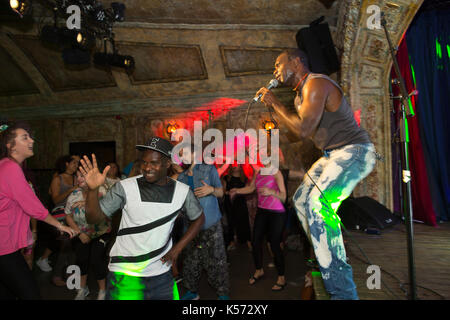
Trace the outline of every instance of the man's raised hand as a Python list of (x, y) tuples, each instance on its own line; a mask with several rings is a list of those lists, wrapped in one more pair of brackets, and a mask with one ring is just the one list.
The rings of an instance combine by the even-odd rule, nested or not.
[(101, 174), (98, 168), (95, 154), (92, 154), (92, 163), (87, 156), (83, 156), (83, 157), (80, 161), (81, 165), (79, 168), (80, 173), (84, 176), (87, 184), (90, 190), (94, 190), (101, 186), (105, 182), (106, 176), (110, 168), (109, 164), (104, 170)]

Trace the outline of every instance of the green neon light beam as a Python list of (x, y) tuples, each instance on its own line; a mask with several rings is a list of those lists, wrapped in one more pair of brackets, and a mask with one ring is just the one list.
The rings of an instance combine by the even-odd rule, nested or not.
[(436, 53), (438, 57), (438, 58), (442, 59), (442, 51), (441, 46), (437, 38), (435, 39), (436, 45)]

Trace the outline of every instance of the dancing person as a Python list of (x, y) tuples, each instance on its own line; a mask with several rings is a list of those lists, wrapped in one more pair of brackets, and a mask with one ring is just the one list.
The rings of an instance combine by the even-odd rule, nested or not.
[[(75, 174), (78, 168), (79, 162), (79, 156), (64, 155), (58, 158), (56, 164), (57, 174), (55, 174), (51, 182), (49, 191), (55, 207), (51, 211), (51, 215), (59, 221), (65, 224), (65, 207), (68, 196), (78, 188)], [(47, 272), (53, 271), (52, 281), (55, 286), (65, 286), (66, 284), (62, 277), (65, 273), (64, 267), (67, 263), (71, 249), (71, 241), (67, 239), (61, 240), (57, 240), (54, 233), (41, 223), (40, 226), (41, 231), (49, 236), (48, 245), (44, 251), (43, 255), (37, 260), (36, 264), (42, 271)], [(58, 252), (54, 270), (49, 264), (48, 258), (54, 251)]]
[[(106, 293), (106, 277), (108, 270), (107, 245), (111, 237), (111, 223), (110, 219), (106, 219), (97, 224), (93, 225), (87, 223), (85, 215), (85, 201), (88, 188), (84, 177), (78, 174), (77, 181), (79, 187), (68, 197), (65, 209), (67, 225), (78, 233), (78, 238), (74, 239), (73, 245), (76, 257), (76, 263), (80, 268), (81, 274), (80, 285), (75, 300), (83, 300), (89, 295), (90, 291), (87, 285), (87, 280), (89, 267), (92, 267), (99, 289), (97, 300), (104, 300)], [(105, 195), (107, 190), (106, 186), (99, 186), (99, 199)]]
[(291, 114), (268, 88), (262, 88), (256, 93), (262, 95), (261, 100), (266, 106), (273, 109), (277, 118), (299, 139), (311, 138), (318, 149), (322, 150), (323, 156), (312, 165), (303, 181), (295, 193), (293, 199), (296, 211), (304, 229), (312, 244), (325, 286), (332, 299), (358, 299), (351, 266), (347, 264), (344, 244), (336, 212), (341, 202), (349, 196), (358, 183), (368, 175), (374, 168), (376, 157), (375, 149), (366, 131), (358, 126), (354, 118), (351, 107), (347, 101), (340, 86), (326, 75), (313, 73), (309, 69), (307, 56), (301, 49), (291, 49), (283, 52), (276, 58), (274, 75), (277, 80), (286, 86), (292, 87), (296, 93), (294, 104), (297, 114)]
[[(86, 199), (86, 221), (91, 224), (97, 224), (109, 217), (119, 209), (122, 209), (122, 217), (116, 240), (110, 252), (109, 273), (107, 277), (106, 294), (106, 299), (148, 299), (169, 300), (174, 298), (174, 290), (176, 289), (171, 272), (171, 265), (175, 264), (180, 253), (187, 244), (196, 236), (204, 222), (204, 216), (200, 205), (193, 192), (184, 184), (167, 177), (173, 145), (169, 141), (154, 136), (146, 144), (135, 146), (141, 153), (142, 166), (141, 167), (142, 175), (122, 180), (114, 185), (102, 199), (98, 200), (98, 188), (104, 183), (109, 167), (106, 167), (102, 174), (98, 169), (95, 154), (92, 155), (92, 163), (86, 155), (81, 161), (80, 172), (84, 175), (89, 188)], [(185, 215), (191, 222), (185, 234), (176, 244), (172, 246), (171, 233), (174, 222), (180, 211), (184, 211)]]
[(255, 273), (249, 280), (249, 284), (253, 285), (264, 276), (263, 261), (264, 238), (267, 238), (273, 255), (274, 261), (278, 276), (276, 282), (271, 289), (274, 291), (282, 291), (286, 285), (285, 272), (285, 264), (284, 257), (281, 246), (282, 235), (286, 221), (286, 213), (283, 204), (286, 198), (286, 191), (283, 176), (278, 169), (276, 173), (267, 175), (261, 175), (261, 167), (255, 170), (250, 184), (242, 188), (233, 188), (229, 192), (232, 199), (238, 195), (251, 194), (256, 190), (258, 199), (257, 212), (255, 218), (253, 229), (252, 253), (255, 266)]
[[(174, 244), (178, 242), (182, 237), (184, 233), (184, 223), (185, 217), (182, 211), (177, 217), (175, 221), (174, 226), (172, 230), (172, 237)], [(174, 162), (172, 162), (170, 167), (168, 171), (168, 176), (172, 179), (177, 180), (178, 176), (184, 171), (182, 166)], [(182, 265), (182, 259), (178, 259), (176, 264), (172, 264), (172, 272), (178, 284), (182, 279), (181, 275)]]
[(121, 180), (121, 174), (119, 165), (115, 162), (108, 162), (110, 163), (106, 164), (110, 166), (110, 170), (108, 172), (106, 179), (106, 183), (107, 189), (109, 189), (116, 183)]
[(198, 156), (194, 152), (194, 144), (189, 147), (185, 149), (188, 154), (183, 154), (183, 158), (187, 160), (190, 164), (187, 170), (182, 173), (178, 176), (178, 180), (190, 186), (202, 206), (205, 217), (205, 222), (202, 229), (196, 237), (185, 249), (183, 263), (183, 284), (187, 291), (181, 299), (184, 300), (199, 300), (198, 288), (203, 268), (206, 272), (209, 284), (215, 289), (217, 295), (220, 300), (229, 300), (229, 274), (221, 220), (221, 213), (219, 208), (218, 199), (223, 196), (223, 188), (217, 170), (215, 166), (201, 163), (196, 164), (193, 158)]
[(37, 219), (55, 227), (61, 232), (68, 233), (71, 238), (76, 234), (74, 230), (63, 225), (51, 216), (32, 190), (25, 177), (21, 165), (26, 159), (34, 155), (33, 149), (34, 141), (30, 134), (30, 128), (25, 124), (17, 123), (9, 126), (5, 124), (0, 127), (0, 251), (0, 300), (7, 299), (40, 299), (39, 289), (26, 262), (20, 251), (22, 249), (32, 245), (32, 238), (30, 227), (30, 217)]
[(227, 250), (234, 250), (237, 242), (242, 243), (246, 242), (249, 250), (251, 250), (251, 234), (248, 211), (245, 196), (239, 196), (232, 199), (230, 198), (229, 191), (232, 189), (245, 187), (247, 180), (242, 167), (240, 164), (231, 166), (228, 174), (223, 177), (222, 182), (224, 190), (224, 208), (227, 218), (228, 225), (227, 232), (228, 245)]
[(140, 175), (142, 175), (142, 159), (136, 159), (133, 163), (133, 164), (128, 175), (128, 177), (134, 177)]

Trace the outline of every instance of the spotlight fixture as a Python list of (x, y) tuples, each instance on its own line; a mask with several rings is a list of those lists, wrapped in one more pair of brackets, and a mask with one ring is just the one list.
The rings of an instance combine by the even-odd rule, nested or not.
[(40, 37), (43, 42), (51, 43), (54, 44), (60, 44), (60, 29), (56, 27), (48, 25), (45, 25), (41, 30)]
[[(41, 30), (40, 37), (42, 41), (62, 46), (67, 45), (79, 45), (83, 48), (87, 47), (83, 44), (87, 44), (87, 40), (85, 40), (83, 36), (80, 36), (82, 43), (78, 43), (78, 31), (65, 28), (62, 28), (54, 26), (46, 25)], [(93, 40), (88, 40), (91, 41)]]
[(116, 53), (112, 54), (98, 52), (94, 54), (94, 64), (98, 65), (99, 66), (113, 66), (123, 68), (128, 70), (134, 68), (135, 62), (134, 63), (134, 58), (132, 56), (128, 56), (120, 55)]
[(62, 53), (62, 57), (65, 64), (74, 65), (86, 65), (90, 64), (90, 60), (91, 56), (89, 51), (86, 51), (76, 47), (71, 47), (73, 48), (65, 48)]
[(14, 11), (22, 18), (28, 14), (29, 13), (30, 13), (32, 7), (31, 2), (30, 0), (10, 0), (10, 6), (12, 9)]
[(76, 36), (76, 41), (77, 43), (81, 48), (88, 49), (92, 48), (95, 44), (95, 37), (91, 34), (85, 31), (79, 31)]

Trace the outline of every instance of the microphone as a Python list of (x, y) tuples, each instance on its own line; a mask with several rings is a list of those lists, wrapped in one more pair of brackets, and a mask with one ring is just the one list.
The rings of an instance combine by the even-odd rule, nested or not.
[[(270, 89), (275, 88), (277, 87), (279, 83), (278, 80), (274, 79), (271, 79), (269, 83), (266, 88), (270, 90)], [(258, 94), (260, 95), (254, 97), (253, 100), (255, 102), (259, 101), (262, 96), (262, 94)]]

